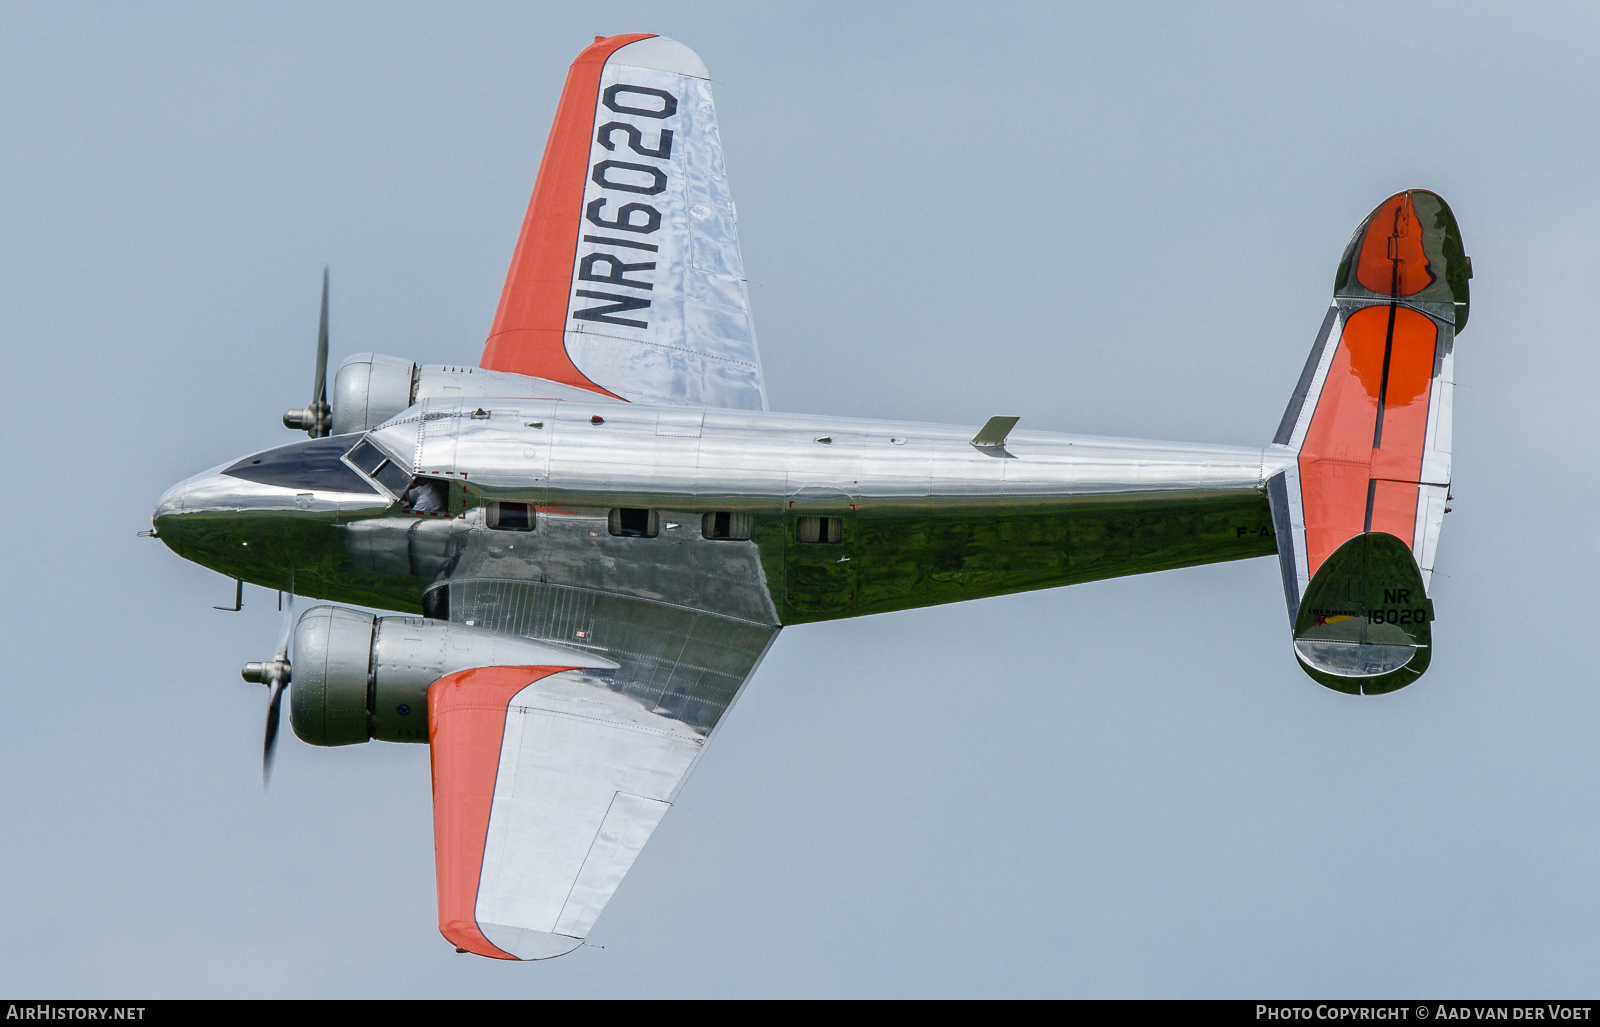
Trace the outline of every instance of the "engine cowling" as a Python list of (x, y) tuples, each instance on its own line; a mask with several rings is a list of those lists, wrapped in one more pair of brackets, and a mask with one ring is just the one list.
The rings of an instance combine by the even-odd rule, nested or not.
[(411, 406), (415, 400), (417, 387), (417, 367), (413, 361), (375, 353), (358, 353), (347, 358), (341, 363), (334, 376), (332, 406), (332, 433), (337, 435), (366, 430), (381, 424)]
[(421, 400), (444, 398), (544, 398), (595, 401), (598, 395), (592, 391), (524, 375), (459, 365), (420, 365), (410, 360), (374, 353), (357, 353), (345, 359), (334, 374), (331, 404), (331, 433), (337, 435), (369, 430), (382, 424)]
[(297, 621), (291, 648), (290, 719), (295, 734), (309, 744), (332, 746), (360, 743), (373, 739), (401, 742), (428, 742), (427, 690), (436, 679), (461, 670), (489, 666), (557, 666), (612, 670), (618, 664), (593, 654), (480, 628), (431, 619), (399, 616), (379, 617), (349, 608), (323, 605), (308, 610)]

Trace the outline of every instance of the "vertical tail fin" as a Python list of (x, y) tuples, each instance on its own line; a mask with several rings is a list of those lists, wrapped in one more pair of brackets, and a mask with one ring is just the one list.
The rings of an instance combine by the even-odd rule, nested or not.
[(1430, 660), (1432, 605), (1426, 598), (1450, 484), (1453, 341), (1467, 321), (1470, 268), (1453, 214), (1440, 196), (1411, 189), (1387, 199), (1357, 228), (1340, 263), (1331, 307), (1269, 451), (1280, 470), (1267, 483), (1297, 658), (1310, 677), (1329, 687), (1356, 694), (1391, 691), (1419, 678)]

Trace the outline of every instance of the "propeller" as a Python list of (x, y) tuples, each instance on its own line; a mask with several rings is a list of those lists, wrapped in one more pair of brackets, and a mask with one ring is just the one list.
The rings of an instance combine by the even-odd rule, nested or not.
[(269, 685), (269, 700), (263, 749), (263, 787), (269, 785), (275, 754), (276, 742), (279, 732), (281, 702), (282, 696), (290, 681), (292, 669), (289, 654), (294, 624), (294, 593), (291, 581), (276, 654), (272, 661), (246, 663), (241, 672), (244, 681)]
[(312, 439), (331, 435), (332, 411), (327, 399), (326, 377), (329, 343), (329, 272), (325, 265), (323, 278), (317, 352), (312, 401), (310, 405), (302, 409), (291, 409), (282, 416), (284, 425), (292, 429), (305, 430)]

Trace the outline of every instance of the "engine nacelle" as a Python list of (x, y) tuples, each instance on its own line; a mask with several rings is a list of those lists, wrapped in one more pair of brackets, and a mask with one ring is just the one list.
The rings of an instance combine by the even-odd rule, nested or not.
[(366, 430), (383, 423), (409, 407), (415, 402), (417, 387), (417, 365), (412, 361), (375, 353), (358, 353), (345, 359), (334, 374), (332, 400), (332, 434), (337, 435)]
[(436, 398), (543, 398), (597, 401), (595, 392), (530, 376), (466, 366), (446, 365), (419, 365), (410, 360), (374, 353), (359, 353), (344, 359), (333, 376), (331, 434), (338, 435), (368, 430), (382, 424), (421, 400)]
[(614, 670), (618, 664), (582, 650), (569, 649), (495, 631), (432, 619), (398, 616), (380, 617), (343, 607), (317, 606), (302, 614), (295, 627), (290, 659), (290, 717), (295, 734), (309, 744), (332, 746), (358, 743), (373, 739), (401, 742), (428, 742), (427, 690), (436, 679), (461, 670), (490, 666), (556, 666)]

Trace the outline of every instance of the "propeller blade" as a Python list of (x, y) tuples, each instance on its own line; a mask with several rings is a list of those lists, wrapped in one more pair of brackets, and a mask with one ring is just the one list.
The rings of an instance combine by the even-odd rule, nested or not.
[(263, 751), (263, 788), (269, 786), (280, 722), (281, 699), (286, 687), (292, 679), (292, 665), (289, 658), (295, 624), (294, 611), (295, 594), (292, 567), (286, 601), (282, 603), (283, 615), (273, 674), (270, 681), (270, 693)]
[(263, 753), (263, 788), (269, 785), (275, 754), (276, 742), (279, 731), (281, 700), (284, 688), (284, 677), (278, 674), (272, 681), (266, 725)]
[(294, 599), (293, 584), (291, 579), (290, 590), (287, 595), (287, 602), (282, 603), (283, 617), (281, 621), (278, 645), (276, 652), (276, 658), (281, 661), (287, 661), (295, 622), (294, 617)]
[(317, 358), (312, 400), (312, 406), (320, 411), (327, 407), (326, 375), (329, 345), (329, 269), (325, 265), (322, 287), (321, 308), (319, 325)]
[(332, 410), (327, 398), (326, 378), (329, 344), (329, 268), (325, 266), (323, 279), (316, 362), (311, 403), (306, 408), (287, 410), (283, 416), (283, 424), (288, 428), (306, 431), (311, 438), (325, 437), (331, 434)]

